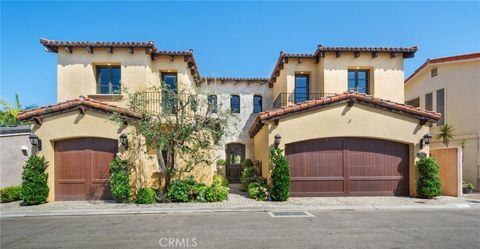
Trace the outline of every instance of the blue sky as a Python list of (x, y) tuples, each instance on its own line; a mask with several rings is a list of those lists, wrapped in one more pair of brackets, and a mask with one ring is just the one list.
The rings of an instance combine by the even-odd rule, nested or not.
[(45, 53), (39, 42), (40, 37), (52, 39), (78, 41), (143, 41), (154, 40), (159, 49), (174, 50), (193, 49), (201, 72), (203, 76), (227, 76), (268, 77), (280, 51), (293, 52), (313, 52), (318, 44), (333, 46), (418, 46), (420, 50), (413, 59), (405, 60), (406, 77), (428, 58), (445, 56), (480, 51), (480, 3), (475, 2), (263, 2), (134, 2), (1, 2), (1, 87), (0, 98), (12, 101), (16, 92), (24, 105), (36, 104), (43, 105), (56, 102), (56, 54)]

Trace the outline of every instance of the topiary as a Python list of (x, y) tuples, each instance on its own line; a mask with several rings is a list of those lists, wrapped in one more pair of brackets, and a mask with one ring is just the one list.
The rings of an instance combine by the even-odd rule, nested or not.
[(151, 204), (155, 203), (156, 192), (154, 189), (148, 188), (140, 188), (137, 193), (136, 202), (138, 204)]
[(40, 157), (35, 155), (29, 157), (23, 169), (22, 176), (22, 198), (24, 202), (29, 205), (34, 205), (39, 204), (46, 203), (48, 196), (49, 192), (48, 183), (48, 175), (45, 171), (48, 166), (48, 163), (44, 157)]
[(17, 201), (22, 199), (22, 190), (21, 186), (12, 186), (10, 187), (1, 188), (0, 191), (0, 202), (3, 203)]
[(255, 182), (258, 177), (258, 173), (253, 161), (249, 159), (245, 159), (242, 163), (242, 171), (240, 179), (241, 183), (247, 188), (250, 183)]
[(270, 152), (271, 158), (271, 162), (273, 166), (271, 173), (272, 185), (270, 194), (272, 201), (284, 201), (288, 200), (289, 196), (290, 186), (290, 172), (287, 159), (283, 155), (283, 150), (276, 148), (272, 148)]
[(121, 160), (121, 159), (117, 157), (109, 163), (110, 180), (110, 190), (113, 198), (118, 202), (129, 202), (132, 189), (130, 183), (130, 178), (131, 168), (125, 160)]
[(429, 157), (425, 157), (417, 161), (417, 167), (420, 173), (420, 177), (417, 182), (417, 193), (420, 197), (425, 198), (433, 198), (441, 194), (441, 184), (439, 176), (439, 167), (437, 163), (433, 158)]

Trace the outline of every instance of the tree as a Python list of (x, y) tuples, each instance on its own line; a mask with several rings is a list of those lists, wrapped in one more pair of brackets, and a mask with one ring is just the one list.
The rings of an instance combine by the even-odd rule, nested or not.
[(290, 171), (289, 167), (288, 162), (283, 154), (283, 150), (276, 148), (272, 148), (270, 151), (270, 157), (271, 163), (273, 167), (271, 171), (272, 186), (271, 189), (271, 197), (272, 201), (284, 201), (288, 200), (289, 196), (290, 188)]
[(453, 126), (447, 123), (442, 126), (440, 126), (439, 133), (436, 137), (437, 140), (442, 140), (443, 143), (448, 147), (449, 144), (452, 139), (453, 141), (454, 137), (453, 133), (454, 129)]
[[(175, 176), (181, 177), (182, 173), (190, 172), (199, 165), (211, 165), (217, 158), (212, 157), (212, 152), (217, 146), (224, 133), (224, 128), (229, 115), (220, 108), (213, 108), (208, 101), (206, 95), (201, 95), (182, 88), (172, 89), (163, 82), (161, 88), (150, 88), (129, 94), (129, 102), (130, 108), (143, 114), (143, 118), (129, 122), (136, 127), (133, 137), (141, 143), (137, 150), (146, 152), (150, 149), (155, 149), (157, 162), (160, 167), (161, 175), (165, 181), (164, 194)], [(122, 117), (115, 114), (113, 119), (123, 124)]]
[(18, 94), (16, 94), (15, 97), (15, 105), (13, 106), (5, 100), (0, 100), (0, 107), (1, 105), (3, 110), (0, 110), (0, 127), (6, 127), (17, 126), (23, 123), (17, 118), (18, 114), (21, 110), (21, 105), (20, 103)]

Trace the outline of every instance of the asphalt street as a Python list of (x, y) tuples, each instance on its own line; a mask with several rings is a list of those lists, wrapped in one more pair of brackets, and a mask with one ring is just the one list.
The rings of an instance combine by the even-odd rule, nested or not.
[(457, 248), (480, 248), (480, 210), (424, 210), (378, 211), (353, 211), (348, 209), (339, 211), (309, 211), (315, 217), (272, 217), (266, 212), (243, 212), (137, 215), (69, 216), (10, 218), (1, 219), (1, 248), (176, 248)]

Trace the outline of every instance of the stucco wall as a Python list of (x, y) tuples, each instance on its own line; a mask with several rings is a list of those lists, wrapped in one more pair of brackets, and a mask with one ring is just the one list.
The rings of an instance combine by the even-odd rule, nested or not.
[(270, 145), (269, 134), (269, 125), (265, 125), (256, 135), (253, 139), (254, 151), (254, 158), (259, 161), (260, 161), (261, 164), (262, 174), (263, 177), (268, 178), (270, 175), (270, 170), (269, 159), (270, 157), (269, 152), (271, 144)]
[(293, 93), (295, 84), (295, 74), (300, 74), (302, 73), (310, 75), (310, 93), (342, 93), (348, 90), (348, 69), (366, 69), (370, 70), (370, 94), (380, 98), (400, 103), (404, 103), (404, 95), (403, 91), (404, 79), (404, 69), (403, 64), (404, 60), (401, 54), (391, 59), (390, 53), (379, 53), (378, 57), (372, 58), (372, 53), (361, 53), (359, 57), (355, 58), (353, 52), (343, 52), (341, 56), (337, 58), (335, 53), (331, 52), (327, 52), (324, 58), (320, 59), (319, 63), (315, 63), (314, 60), (309, 58), (303, 59), (301, 64), (297, 58), (289, 58), (288, 63), (284, 64), (284, 69), (280, 71), (280, 75), (274, 84), (273, 91), (273, 97), (276, 98), (278, 94), (284, 92)]
[[(22, 180), (21, 180), (23, 168), (25, 162), (31, 152), (31, 147), (28, 136), (30, 135), (30, 132), (26, 132), (18, 132), (7, 134), (0, 134), (0, 188), (11, 186), (16, 186), (21, 184)], [(26, 151), (22, 151), (22, 146), (28, 149)], [(0, 128), (1, 129), (11, 129), (9, 128)]]
[(253, 158), (253, 142), (248, 133), (249, 128), (258, 114), (253, 113), (253, 99), (254, 95), (258, 95), (262, 96), (262, 106), (263, 110), (271, 109), (272, 97), (272, 93), (267, 84), (240, 82), (236, 84), (232, 81), (225, 81), (222, 85), (220, 82), (216, 83), (204, 84), (199, 88), (199, 92), (206, 96), (213, 94), (217, 95), (217, 103), (219, 108), (225, 112), (230, 109), (230, 95), (240, 95), (240, 113), (231, 113), (226, 126), (225, 135), (220, 142), (215, 154), (217, 158), (225, 159), (225, 153), (226, 145), (230, 143), (241, 143), (245, 145), (246, 153), (246, 158)]
[[(425, 94), (432, 92), (433, 100), (433, 110), (436, 111), (436, 91), (440, 89), (445, 89), (445, 122), (454, 126), (454, 139), (449, 147), (464, 146), (463, 173), (463, 179), (467, 181), (476, 184), (480, 189), (480, 99), (478, 95), (480, 92), (480, 84), (478, 84), (480, 77), (480, 59), (474, 60), (470, 60), (445, 63), (439, 63), (428, 66), (408, 82), (405, 86), (405, 90), (406, 100), (410, 100), (415, 98), (420, 97), (420, 108), (425, 109)], [(433, 148), (441, 148), (446, 146), (439, 141), (434, 141), (431, 146)], [(434, 138), (438, 133), (438, 128), (435, 124), (430, 130)], [(438, 75), (431, 78), (431, 70), (435, 68), (438, 70)]]
[(393, 141), (408, 144), (410, 148), (410, 194), (415, 196), (415, 185), (417, 174), (415, 165), (416, 155), (419, 151), (428, 152), (428, 145), (421, 150), (419, 148), (419, 141), (428, 131), (428, 126), (420, 126), (418, 120), (403, 115), (377, 109), (356, 103), (353, 107), (349, 108), (346, 104), (332, 106), (295, 115), (281, 119), (277, 125), (271, 124), (268, 130), (268, 138), (269, 144), (273, 144), (274, 136), (279, 133), (282, 136), (280, 148), (284, 148), (286, 144), (311, 139), (331, 137), (363, 137), (374, 138)]

